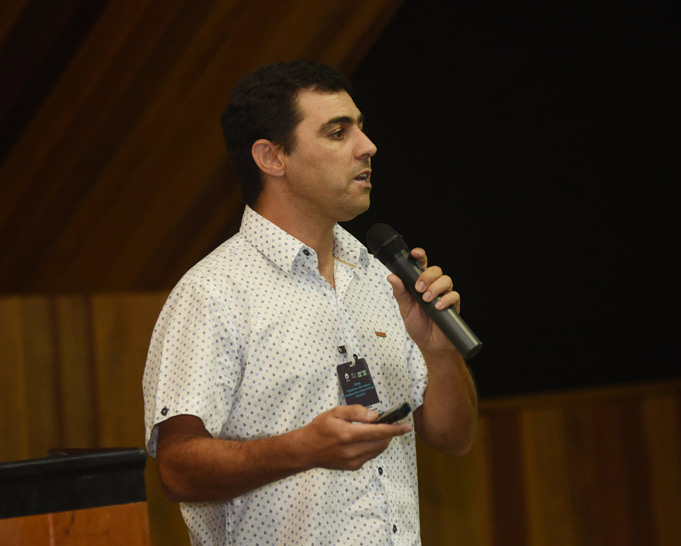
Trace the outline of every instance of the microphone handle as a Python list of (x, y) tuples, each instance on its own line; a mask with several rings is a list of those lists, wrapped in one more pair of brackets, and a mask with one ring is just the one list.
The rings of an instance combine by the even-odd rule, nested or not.
[(400, 278), (410, 294), (422, 307), (428, 316), (433, 320), (462, 355), (465, 358), (471, 358), (479, 352), (482, 346), (481, 342), (457, 312), (451, 307), (441, 310), (434, 306), (440, 298), (439, 296), (430, 302), (425, 302), (421, 294), (416, 291), (415, 284), (422, 271), (418, 264), (407, 251), (401, 249), (399, 253), (385, 260), (384, 265)]

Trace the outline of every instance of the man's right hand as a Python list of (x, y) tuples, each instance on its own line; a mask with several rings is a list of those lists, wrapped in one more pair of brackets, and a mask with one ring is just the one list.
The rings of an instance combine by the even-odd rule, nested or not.
[(309, 466), (333, 469), (358, 470), (366, 462), (372, 459), (384, 451), (393, 437), (410, 432), (413, 428), (408, 423), (386, 424), (372, 424), (379, 414), (360, 405), (335, 407), (317, 416), (312, 422), (293, 433), (301, 443), (304, 456), (309, 456)]

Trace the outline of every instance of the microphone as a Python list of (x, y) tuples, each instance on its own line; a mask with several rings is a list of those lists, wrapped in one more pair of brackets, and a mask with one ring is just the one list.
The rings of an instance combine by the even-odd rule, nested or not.
[(393, 228), (383, 223), (379, 223), (372, 226), (367, 233), (367, 245), (372, 254), (376, 257), (393, 273), (399, 277), (410, 294), (422, 307), (426, 313), (442, 331), (464, 358), (472, 358), (480, 351), (482, 343), (455, 310), (451, 307), (441, 310), (437, 309), (435, 305), (439, 297), (430, 302), (425, 302), (415, 288), (416, 281), (423, 271), (416, 260), (411, 256), (410, 251), (403, 239)]

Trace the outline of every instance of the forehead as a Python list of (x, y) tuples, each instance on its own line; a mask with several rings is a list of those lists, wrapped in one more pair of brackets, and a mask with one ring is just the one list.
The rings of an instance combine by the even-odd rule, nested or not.
[(301, 114), (301, 125), (322, 125), (333, 119), (342, 118), (350, 118), (353, 120), (357, 120), (361, 117), (361, 113), (348, 93), (343, 90), (336, 92), (324, 92), (305, 89), (298, 92), (297, 97), (297, 104)]

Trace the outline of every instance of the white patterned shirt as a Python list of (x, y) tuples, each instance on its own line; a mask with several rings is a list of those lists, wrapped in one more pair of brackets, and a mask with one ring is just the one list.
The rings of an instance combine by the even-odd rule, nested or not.
[[(380, 402), (370, 407), (381, 412), (407, 400), (414, 409), (422, 405), (428, 375), (421, 352), (408, 336), (387, 278), (389, 271), (343, 228), (334, 226), (334, 260), (335, 290), (319, 273), (314, 251), (246, 206), (240, 231), (192, 268), (171, 292), (154, 329), (144, 376), (146, 441), (149, 454), (156, 456), (157, 424), (175, 415), (188, 414), (200, 417), (212, 437), (244, 441), (276, 435), (303, 427), (321, 413), (345, 402), (335, 368), (355, 354), (366, 359)], [(356, 471), (312, 469), (266, 485), (229, 501), (218, 503), (181, 503), (181, 508), (193, 545), (216, 546), (228, 545), (420, 545), (415, 439), (413, 432), (393, 439), (385, 451)]]

